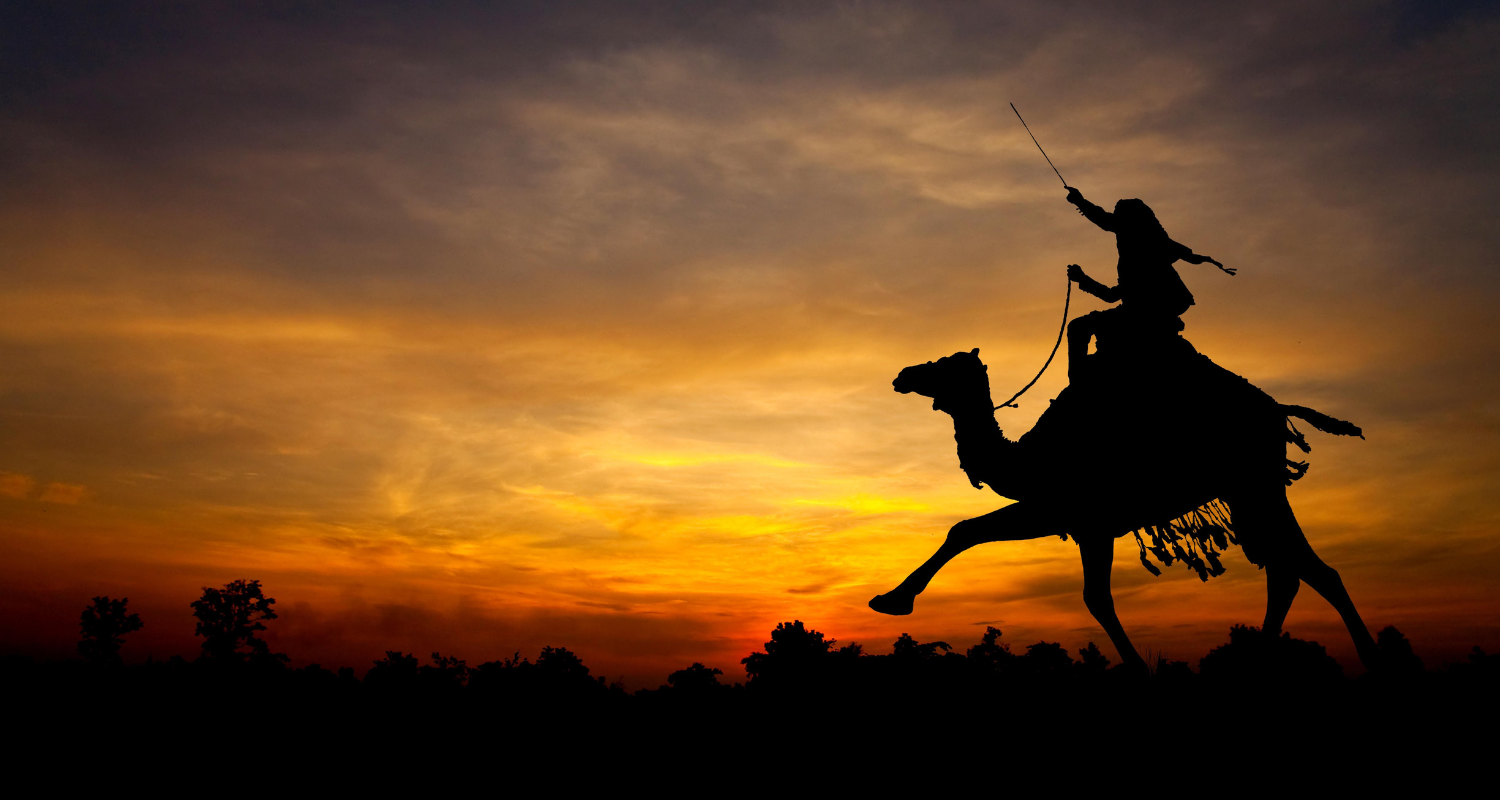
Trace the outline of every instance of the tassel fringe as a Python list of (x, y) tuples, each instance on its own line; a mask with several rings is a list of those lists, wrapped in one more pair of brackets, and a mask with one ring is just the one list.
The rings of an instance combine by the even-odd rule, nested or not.
[[(1142, 565), (1154, 575), (1161, 576), (1161, 570), (1148, 559), (1148, 553), (1165, 566), (1170, 567), (1179, 560), (1205, 581), (1226, 572), (1218, 556), (1231, 544), (1237, 544), (1230, 509), (1219, 500), (1214, 500), (1182, 516), (1162, 524), (1144, 526), (1134, 531)], [(1283, 405), (1281, 409), (1286, 415), (1286, 441), (1297, 446), (1304, 454), (1312, 450), (1304, 435), (1291, 421), (1292, 416), (1300, 418), (1319, 430), (1338, 435), (1363, 437), (1360, 427), (1304, 407)], [(1309, 468), (1308, 462), (1285, 459), (1284, 483), (1288, 486), (1305, 476)], [(1147, 545), (1144, 537), (1150, 537), (1151, 543)]]
[[(1163, 524), (1145, 526), (1133, 532), (1140, 552), (1140, 560), (1147, 570), (1158, 577), (1162, 572), (1147, 558), (1148, 552), (1165, 566), (1170, 567), (1177, 561), (1181, 561), (1198, 574), (1203, 581), (1226, 572), (1218, 555), (1232, 544), (1237, 544), (1230, 509), (1219, 500), (1214, 500), (1184, 515)], [(1151, 545), (1146, 544), (1143, 534), (1151, 539)]]

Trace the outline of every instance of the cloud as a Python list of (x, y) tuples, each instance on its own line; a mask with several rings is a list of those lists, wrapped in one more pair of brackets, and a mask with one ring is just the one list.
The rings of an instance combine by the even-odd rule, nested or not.
[(75, 505), (82, 501), (88, 494), (88, 489), (80, 485), (52, 482), (46, 485), (39, 496), (39, 501), (67, 505)]
[(28, 476), (14, 473), (0, 473), (0, 495), (19, 499), (28, 497), (35, 485), (35, 481)]

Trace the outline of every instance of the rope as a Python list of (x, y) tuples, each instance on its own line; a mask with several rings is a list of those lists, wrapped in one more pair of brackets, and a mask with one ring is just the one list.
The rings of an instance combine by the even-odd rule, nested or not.
[(1034, 378), (1024, 387), (1007, 401), (998, 406), (994, 410), (1007, 407), (1018, 408), (1014, 401), (1031, 388), (1042, 376), (1053, 361), (1065, 334), (1068, 321), (1068, 315), (1070, 303), (1072, 282), (1070, 278), (1068, 285), (1061, 325), (1056, 343), (1046, 362)]

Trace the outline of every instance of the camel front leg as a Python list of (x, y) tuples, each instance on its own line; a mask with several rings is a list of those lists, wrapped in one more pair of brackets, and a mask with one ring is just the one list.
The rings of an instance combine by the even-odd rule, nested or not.
[(923, 591), (940, 569), (959, 554), (976, 545), (990, 542), (1027, 540), (1062, 533), (1055, 523), (1045, 522), (1046, 516), (1027, 504), (1019, 502), (977, 518), (963, 521), (954, 526), (938, 551), (912, 573), (896, 588), (871, 600), (868, 605), (877, 612), (894, 615), (904, 615), (912, 613), (915, 597)]
[(1128, 638), (1116, 614), (1111, 588), (1111, 575), (1115, 537), (1107, 534), (1086, 534), (1075, 536), (1080, 549), (1084, 575), (1084, 601), (1086, 606), (1108, 635), (1123, 663), (1145, 674), (1147, 670), (1147, 665)]

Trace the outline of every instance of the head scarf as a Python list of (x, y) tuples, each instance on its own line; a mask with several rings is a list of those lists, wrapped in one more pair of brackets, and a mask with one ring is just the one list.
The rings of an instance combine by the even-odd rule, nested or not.
[(1140, 199), (1122, 199), (1117, 202), (1114, 212), (1117, 224), (1122, 232), (1127, 230), (1130, 234), (1146, 239), (1155, 239), (1168, 240), (1169, 236), (1149, 206)]

